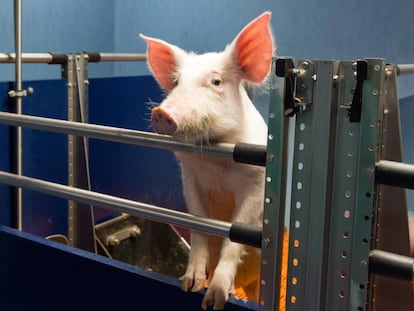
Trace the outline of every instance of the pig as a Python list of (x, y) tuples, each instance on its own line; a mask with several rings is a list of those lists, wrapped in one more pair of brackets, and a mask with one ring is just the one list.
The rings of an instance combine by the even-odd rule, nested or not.
[(410, 248), (411, 256), (414, 257), (414, 211), (410, 211), (408, 214), (409, 231), (410, 243)]
[[(151, 109), (151, 124), (156, 133), (174, 136), (177, 140), (202, 146), (219, 143), (248, 143), (265, 145), (267, 141), (267, 125), (246, 92), (245, 85), (262, 85), (269, 73), (274, 52), (274, 41), (270, 25), (271, 12), (265, 12), (247, 25), (223, 51), (201, 54), (186, 51), (165, 41), (140, 34), (141, 38), (147, 43), (147, 58), (149, 67), (158, 83), (166, 92), (166, 97), (159, 105)], [(179, 151), (175, 152), (180, 166), (184, 197), (189, 212), (195, 215), (258, 226), (262, 225), (264, 187), (264, 167), (236, 163), (230, 159), (204, 154)], [(233, 292), (237, 273), (243, 263), (248, 261), (255, 263), (254, 273), (259, 274), (260, 264), (260, 251), (231, 241), (227, 238), (219, 239), (194, 230), (191, 233), (191, 248), (186, 272), (181, 278), (182, 290), (196, 292), (201, 290), (208, 284), (202, 303), (203, 310), (211, 306), (215, 310), (223, 309), (230, 293)], [(257, 277), (254, 284), (250, 286), (258, 295)]]

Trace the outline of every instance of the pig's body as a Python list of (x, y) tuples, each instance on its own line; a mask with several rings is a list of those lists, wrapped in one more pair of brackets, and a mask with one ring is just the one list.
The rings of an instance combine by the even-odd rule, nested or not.
[[(246, 82), (257, 83), (263, 82), (269, 72), (273, 50), (273, 41), (269, 25), (270, 13), (265, 13), (245, 27), (232, 43), (222, 53), (208, 53), (200, 55), (186, 52), (177, 47), (160, 40), (141, 36), (148, 44), (148, 60), (155, 77), (168, 94), (160, 106), (153, 109), (151, 114), (152, 124), (156, 132), (173, 136), (178, 139), (203, 146), (215, 143), (240, 143), (266, 144), (267, 127), (263, 119), (249, 98), (244, 87)], [(234, 222), (261, 225), (262, 221), (263, 206), (264, 168), (240, 164), (228, 159), (200, 154), (177, 152), (181, 170), (184, 195), (188, 209), (192, 214)], [(191, 248), (187, 270), (182, 278), (182, 290), (201, 291), (208, 279), (208, 289), (202, 303), (204, 309), (211, 305), (215, 309), (222, 309), (235, 284), (257, 293), (257, 279), (259, 268), (259, 251), (232, 242), (227, 239), (220, 240), (193, 230), (191, 237)], [(248, 272), (256, 274), (256, 280), (243, 270), (243, 262), (256, 263)]]

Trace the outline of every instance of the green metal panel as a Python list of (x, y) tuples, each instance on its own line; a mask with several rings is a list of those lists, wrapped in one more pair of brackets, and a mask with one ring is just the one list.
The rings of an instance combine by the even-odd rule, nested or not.
[(384, 92), (383, 85), (385, 77), (385, 61), (381, 59), (372, 59), (368, 60), (368, 78), (364, 83), (362, 101), (358, 162), (356, 181), (357, 182), (356, 193), (356, 202), (354, 218), (354, 227), (352, 233), (352, 253), (350, 306), (349, 310), (364, 310), (367, 297), (368, 265), (368, 258), (371, 245), (371, 227), (373, 212), (375, 192), (375, 164), (380, 158), (380, 140), (383, 112), (383, 103), (380, 95)]
[(284, 224), (286, 189), (286, 176), (288, 131), (289, 123), (284, 114), (284, 102), (285, 78), (278, 78), (275, 74), (275, 62), (273, 62), (271, 77), (270, 104), (269, 111), (267, 154), (266, 175), (263, 226), (262, 256), (261, 269), (261, 280), (259, 310), (263, 311), (278, 310), (281, 273), (282, 243), (284, 236)]
[(330, 160), (332, 133), (330, 132), (333, 110), (333, 99), (336, 94), (333, 77), (335, 73), (336, 63), (331, 61), (319, 61), (315, 62), (307, 61), (308, 65), (303, 68), (303, 62), (298, 62), (300, 71), (312, 71), (308, 74), (313, 76), (315, 81), (314, 85), (307, 85), (306, 88), (313, 88), (312, 104), (303, 107), (296, 117), (296, 126), (292, 180), (292, 200), (290, 226), (290, 235), (287, 310), (319, 310), (322, 304), (321, 299), (325, 293), (325, 286), (323, 277), (326, 264), (324, 256), (324, 248), (326, 237), (326, 229), (329, 213), (327, 213), (327, 203), (330, 193), (331, 182), (329, 177), (331, 173)]
[(356, 182), (358, 159), (359, 123), (350, 122), (348, 114), (348, 109), (353, 97), (356, 81), (352, 62), (341, 62), (338, 69), (337, 82), (338, 94), (336, 108), (336, 132), (332, 181), (331, 215), (327, 269), (327, 276), (325, 304), (325, 310), (349, 310), (350, 302), (350, 282), (352, 247), (352, 233), (354, 225)]

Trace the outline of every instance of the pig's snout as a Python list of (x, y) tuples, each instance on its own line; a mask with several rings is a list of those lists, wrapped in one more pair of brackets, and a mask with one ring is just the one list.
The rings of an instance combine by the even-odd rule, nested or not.
[(162, 108), (160, 107), (156, 107), (152, 109), (151, 114), (151, 118), (152, 126), (156, 133), (161, 134), (169, 135), (173, 135), (176, 132), (177, 128), (177, 124), (173, 117), (166, 111)]

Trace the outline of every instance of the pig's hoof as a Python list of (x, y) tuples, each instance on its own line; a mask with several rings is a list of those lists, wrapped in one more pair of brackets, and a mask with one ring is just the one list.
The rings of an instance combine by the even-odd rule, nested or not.
[(191, 289), (192, 292), (197, 292), (203, 289), (205, 284), (206, 278), (205, 274), (199, 274), (195, 273), (187, 274), (187, 273), (179, 279), (182, 281), (181, 286), (182, 290), (187, 292)]
[(208, 289), (204, 297), (202, 302), (202, 306), (201, 306), (203, 310), (207, 310), (207, 308), (212, 306), (214, 311), (215, 310), (220, 310), (224, 309), (225, 304), (228, 298), (229, 292), (229, 291), (219, 286), (215, 286), (211, 284)]

